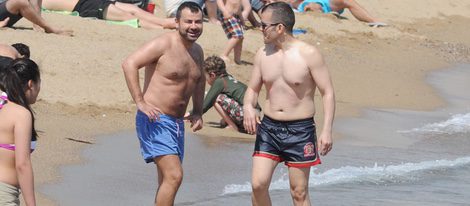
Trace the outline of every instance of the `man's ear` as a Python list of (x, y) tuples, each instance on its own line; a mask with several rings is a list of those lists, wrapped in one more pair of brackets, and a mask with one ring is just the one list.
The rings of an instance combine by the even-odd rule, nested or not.
[(286, 27), (282, 24), (279, 24), (275, 26), (279, 27), (278, 33), (280, 34), (287, 33), (286, 31)]

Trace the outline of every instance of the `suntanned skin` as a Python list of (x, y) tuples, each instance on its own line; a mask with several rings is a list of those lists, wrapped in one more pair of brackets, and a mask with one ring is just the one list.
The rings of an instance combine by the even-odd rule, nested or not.
[(9, 45), (1, 44), (0, 45), (0, 56), (9, 57), (13, 59), (19, 58), (21, 56), (15, 48)]
[[(242, 26), (244, 25), (244, 21), (248, 19), (248, 17), (251, 12), (251, 5), (249, 0), (217, 0), (217, 5), (219, 9), (222, 13), (224, 18), (229, 18), (235, 15), (239, 15), (241, 22)], [(229, 58), (228, 56), (233, 49), (234, 52), (234, 59), (235, 63), (240, 64), (242, 59), (240, 59), (242, 50), (243, 38), (230, 38), (223, 52), (220, 57), (226, 62), (228, 62)]]
[[(251, 79), (245, 94), (244, 105), (244, 126), (248, 133), (255, 134), (260, 121), (255, 109), (256, 104), (261, 87), (265, 86), (267, 92), (265, 104), (263, 108), (264, 114), (273, 119), (281, 121), (298, 120), (313, 117), (315, 113), (314, 96), (316, 89), (321, 93), (324, 112), (323, 128), (317, 144), (321, 155), (325, 155), (332, 149), (332, 126), (335, 108), (335, 100), (333, 88), (329, 73), (322, 56), (315, 47), (292, 37), (292, 35), (286, 32), (284, 25), (271, 21), (273, 9), (267, 9), (262, 13), (261, 18), (262, 23), (268, 26), (263, 30), (265, 46), (256, 53)], [(253, 191), (252, 196), (253, 205), (271, 205), (268, 189), (270, 184), (273, 172), (278, 162), (268, 158), (256, 156), (253, 159), (252, 182)], [(289, 178), (292, 198), (295, 205), (311, 205), (308, 193), (308, 183), (310, 168), (301, 168), (289, 167)]]
[[(202, 48), (195, 42), (202, 33), (202, 12), (193, 13), (186, 7), (182, 12), (181, 18), (176, 20), (178, 27), (178, 31), (165, 34), (150, 41), (126, 58), (122, 65), (129, 90), (139, 110), (146, 114), (149, 118), (155, 121), (159, 119), (160, 114), (168, 115), (179, 118), (183, 117), (190, 99), (192, 96), (193, 106), (193, 114), (183, 118), (191, 121), (191, 129), (194, 131), (201, 129), (203, 124), (202, 117), (202, 110), (205, 87), (205, 77), (202, 70), (203, 59), (204, 59)], [(181, 163), (177, 155), (165, 155), (154, 158), (154, 162), (157, 164), (158, 180), (159, 187), (155, 199), (155, 205), (173, 205), (176, 193), (181, 183), (183, 174)], [(144, 88), (140, 89), (138, 69), (145, 67)]]
[[(122, 21), (134, 19), (139, 19), (139, 25), (143, 28), (149, 29), (166, 28), (171, 29), (175, 29), (177, 25), (176, 24), (174, 18), (160, 18), (148, 12), (147, 12), (132, 4), (127, 3), (115, 2), (115, 4), (110, 4), (108, 8), (105, 11), (104, 15), (104, 19), (109, 20)], [(50, 10), (55, 10), (72, 11), (75, 7), (79, 0), (43, 0), (43, 7)]]
[[(5, 183), (20, 188), (23, 196), (24, 202), (27, 206), (35, 206), (36, 204), (34, 188), (34, 181), (33, 170), (31, 160), (31, 148), (32, 126), (32, 117), (30, 112), (24, 107), (10, 101), (0, 109), (0, 144), (15, 144), (15, 151), (0, 148), (0, 182)], [(35, 104), (40, 88), (40, 81), (36, 82), (30, 81), (25, 93), (27, 100), (30, 104)]]
[(9, 18), (8, 16), (6, 19), (0, 21), (0, 28), (4, 27), (8, 24)]
[[(68, 36), (73, 36), (73, 31), (69, 30), (63, 30), (52, 26), (41, 17), (41, 11), (40, 9), (42, 4), (42, 0), (6, 0), (6, 8), (10, 13), (15, 14), (19, 14), (34, 24), (34, 28), (37, 29), (39, 27), (43, 29), (45, 33), (51, 33)], [(3, 23), (5, 27), (8, 20), (4, 18), (3, 22), (0, 22), (0, 28)]]
[[(344, 9), (349, 9), (352, 15), (357, 19), (364, 22), (371, 23), (380, 22), (380, 20), (374, 17), (363, 7), (357, 2), (354, 0), (329, 0), (330, 4), (331, 10), (335, 12), (339, 12)], [(313, 3), (308, 3), (305, 7), (305, 11), (322, 12), (323, 12), (322, 6), (319, 4), (315, 3), (311, 2)], [(282, 1), (288, 3), (289, 3), (294, 7), (292, 8), (296, 8), (305, 0), (272, 0), (272, 2), (278, 1)]]

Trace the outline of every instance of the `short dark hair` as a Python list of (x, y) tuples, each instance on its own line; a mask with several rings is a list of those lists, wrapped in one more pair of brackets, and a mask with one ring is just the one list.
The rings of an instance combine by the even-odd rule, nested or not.
[(17, 50), (19, 54), (23, 56), (23, 58), (30, 58), (30, 51), (29, 46), (26, 45), (22, 43), (16, 43), (11, 45), (13, 47)]
[(180, 19), (181, 17), (182, 10), (186, 8), (191, 9), (189, 10), (193, 13), (196, 13), (201, 12), (202, 14), (202, 10), (201, 8), (198, 4), (194, 2), (186, 1), (187, 2), (183, 2), (178, 8), (176, 14), (176, 19)]
[(213, 56), (209, 56), (204, 62), (203, 67), (205, 71), (205, 72), (209, 73), (212, 72), (216, 74), (218, 76), (227, 74), (226, 70), (226, 66), (224, 61), (219, 56), (211, 55)]
[(295, 15), (292, 9), (287, 3), (281, 2), (277, 2), (269, 4), (268, 4), (264, 6), (261, 10), (261, 14), (268, 10), (273, 10), (272, 15), (272, 19), (273, 23), (280, 23), (284, 25), (286, 29), (289, 34), (292, 34), (293, 29), (295, 22)]

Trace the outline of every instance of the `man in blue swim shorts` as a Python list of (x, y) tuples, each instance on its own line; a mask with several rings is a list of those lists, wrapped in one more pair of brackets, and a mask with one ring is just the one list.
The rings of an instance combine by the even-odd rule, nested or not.
[[(293, 38), (292, 33), (295, 22), (295, 16), (290, 6), (282, 1), (266, 5), (261, 11), (261, 21), (264, 37), (265, 46), (257, 51), (251, 78), (245, 94), (244, 103), (244, 127), (249, 134), (256, 134), (256, 139), (253, 156), (252, 183), (252, 199), (253, 205), (271, 205), (269, 190), (270, 182), (274, 171), (279, 162), (284, 162), (288, 168), (291, 193), (294, 205), (311, 205), (308, 193), (308, 181), (311, 167), (320, 163), (319, 155), (326, 155), (332, 148), (332, 127), (335, 109), (335, 96), (328, 69), (319, 50), (312, 45)], [(324, 114), (321, 135), (317, 138), (313, 119), (315, 112), (314, 96), (317, 88), (322, 98)], [(255, 108), (260, 91), (264, 84), (266, 91), (266, 97), (263, 120), (260, 122)]]
[[(203, 21), (201, 8), (195, 2), (185, 2), (178, 7), (176, 17), (177, 31), (167, 33), (148, 42), (127, 57), (122, 65), (129, 90), (138, 110), (136, 117), (136, 129), (142, 155), (146, 163), (154, 162), (157, 166), (158, 180), (158, 187), (155, 199), (155, 205), (164, 206), (174, 205), (175, 196), (182, 181), (183, 174), (182, 163), (184, 155), (184, 127), (183, 118), (190, 99), (192, 96), (193, 114), (184, 118), (190, 121), (193, 132), (202, 128), (202, 109), (205, 87), (205, 77), (202, 70), (203, 58), (203, 49), (195, 42), (203, 32), (202, 25)], [(139, 82), (139, 69), (145, 67), (144, 87), (142, 92)]]

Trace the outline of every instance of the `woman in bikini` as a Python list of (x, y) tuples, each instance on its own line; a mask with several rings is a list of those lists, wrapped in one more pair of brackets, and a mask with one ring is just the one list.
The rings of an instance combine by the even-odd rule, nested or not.
[(23, 195), (24, 199), (27, 206), (32, 206), (36, 205), (34, 190), (34, 181), (31, 160), (31, 153), (35, 148), (37, 134), (34, 125), (34, 115), (30, 106), (35, 103), (39, 92), (41, 83), (39, 70), (37, 64), (29, 59), (20, 58), (12, 61), (8, 67), (0, 71), (0, 88), (1, 92), (0, 101), (0, 205), (5, 206), (20, 206), (19, 200), (20, 188)]

